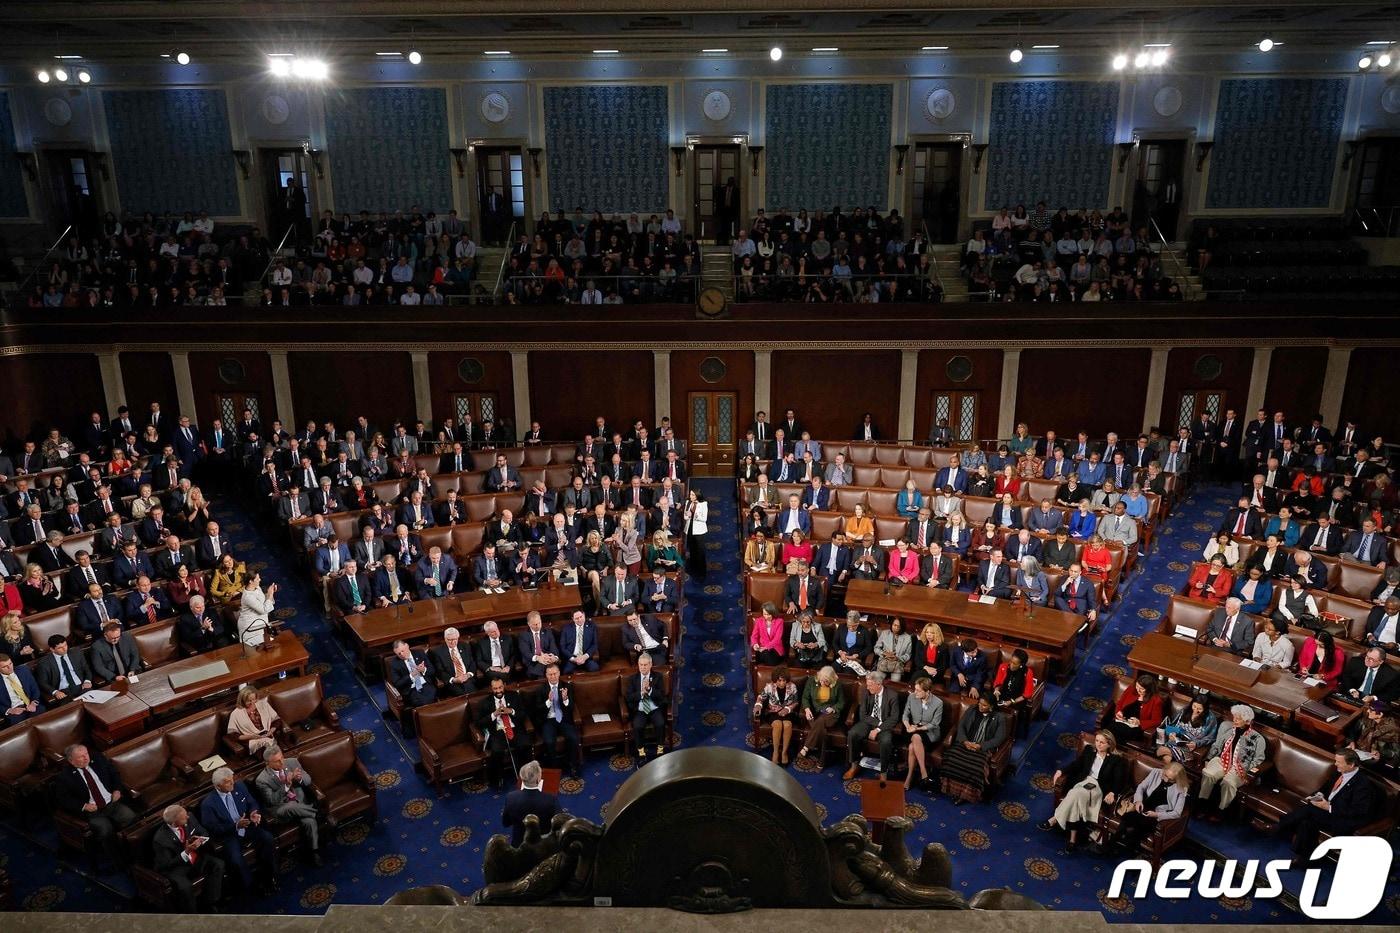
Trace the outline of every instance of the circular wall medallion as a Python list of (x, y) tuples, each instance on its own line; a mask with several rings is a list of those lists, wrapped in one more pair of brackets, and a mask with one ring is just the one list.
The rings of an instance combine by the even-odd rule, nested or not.
[(1180, 111), (1183, 101), (1183, 97), (1180, 89), (1174, 86), (1163, 86), (1154, 94), (1153, 103), (1154, 109), (1161, 117), (1172, 117)]
[(727, 373), (727, 365), (717, 357), (707, 357), (700, 365), (700, 376), (706, 383), (716, 383), (722, 380)]
[(926, 113), (931, 120), (938, 122), (946, 119), (953, 114), (956, 107), (956, 97), (949, 88), (938, 88), (931, 91), (927, 96), (924, 103)]
[(68, 126), (72, 119), (72, 107), (64, 98), (55, 97), (47, 100), (44, 105), (43, 110), (46, 120), (52, 125), (58, 127)]
[(218, 364), (217, 373), (221, 381), (229, 385), (234, 385), (243, 382), (246, 377), (246, 369), (240, 360), (230, 357), (223, 360)]
[(1381, 96), (1381, 104), (1384, 110), (1390, 114), (1395, 114), (1400, 113), (1400, 86), (1391, 85), (1385, 88)]
[(973, 365), (970, 359), (965, 356), (958, 355), (949, 359), (945, 368), (946, 375), (952, 381), (961, 383), (968, 380), (973, 373)]
[(728, 118), (732, 110), (732, 101), (728, 94), (722, 90), (715, 89), (708, 92), (703, 99), (702, 108), (704, 115), (713, 122), (721, 122)]
[(1219, 357), (1207, 353), (1197, 359), (1192, 370), (1198, 379), (1208, 382), (1219, 378), (1223, 371), (1223, 364)]
[(504, 122), (510, 115), (510, 102), (506, 95), (497, 91), (492, 91), (484, 95), (480, 103), (480, 112), (484, 120), (490, 123), (498, 124)]
[(286, 122), (290, 114), (290, 106), (286, 98), (276, 94), (267, 95), (262, 104), (262, 115), (269, 124), (280, 125)]
[(474, 358), (466, 357), (460, 361), (457, 370), (459, 377), (464, 383), (473, 384), (480, 382), (484, 377), (484, 366), (480, 361)]

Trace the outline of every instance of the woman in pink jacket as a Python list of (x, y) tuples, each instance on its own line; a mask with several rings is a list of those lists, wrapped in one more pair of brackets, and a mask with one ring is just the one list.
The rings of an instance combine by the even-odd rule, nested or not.
[(751, 644), (755, 664), (775, 665), (780, 663), (785, 651), (785, 623), (781, 616), (777, 615), (776, 605), (767, 601), (762, 607), (760, 614), (753, 619), (751, 629)]
[(911, 549), (907, 540), (900, 539), (895, 550), (890, 552), (888, 563), (888, 578), (892, 581), (898, 581), (902, 583), (917, 583), (920, 575), (920, 558), (918, 553)]

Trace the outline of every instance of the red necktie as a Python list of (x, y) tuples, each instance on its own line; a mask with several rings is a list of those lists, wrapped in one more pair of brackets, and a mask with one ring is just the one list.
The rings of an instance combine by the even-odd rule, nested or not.
[(85, 768), (81, 770), (92, 799), (98, 810), (104, 808), (106, 804), (104, 797), (89, 769)]
[(807, 609), (807, 581), (804, 577), (800, 590), (799, 597), (799, 608), (803, 609)]
[(1237, 521), (1234, 534), (1239, 536), (1243, 536), (1246, 521), (1247, 513), (1242, 511)]
[(156, 622), (156, 611), (154, 606), (147, 609), (146, 614), (149, 622), (153, 623)]
[[(179, 827), (177, 830), (178, 835), (182, 845), (186, 842), (186, 831), (184, 827)], [(196, 862), (198, 857), (195, 851), (188, 851), (189, 865), (194, 865)]]

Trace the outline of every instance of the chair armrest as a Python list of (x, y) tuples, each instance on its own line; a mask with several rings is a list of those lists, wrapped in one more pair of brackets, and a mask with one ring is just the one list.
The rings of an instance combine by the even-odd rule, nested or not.
[(186, 778), (190, 778), (194, 773), (194, 766), (191, 764), (176, 756), (172, 756), (169, 760), (169, 765)]
[(440, 766), (441, 762), (440, 756), (436, 750), (425, 742), (420, 736), (418, 740), (418, 745), (420, 752), (420, 756), (423, 761), (431, 763), (435, 767)]
[(481, 750), (485, 752), (486, 744), (486, 738), (475, 722), (468, 725), (468, 731), (472, 742)]
[(329, 707), (327, 701), (323, 699), (318, 706), (318, 713), (327, 723), (331, 728), (339, 728), (339, 717), (337, 713)]
[(357, 758), (355, 762), (355, 772), (366, 788), (372, 789), (377, 786), (373, 777), (364, 763)]

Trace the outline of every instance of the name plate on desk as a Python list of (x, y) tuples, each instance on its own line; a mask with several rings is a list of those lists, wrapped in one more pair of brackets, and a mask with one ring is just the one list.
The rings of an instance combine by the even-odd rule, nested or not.
[(1241, 665), (1236, 659), (1223, 657), (1211, 654), (1203, 654), (1194, 664), (1195, 669), (1240, 687), (1248, 687), (1253, 685), (1262, 671)]
[(187, 686), (203, 681), (229, 674), (230, 670), (226, 662), (218, 660), (184, 671), (177, 672), (168, 676), (173, 690), (180, 690)]

